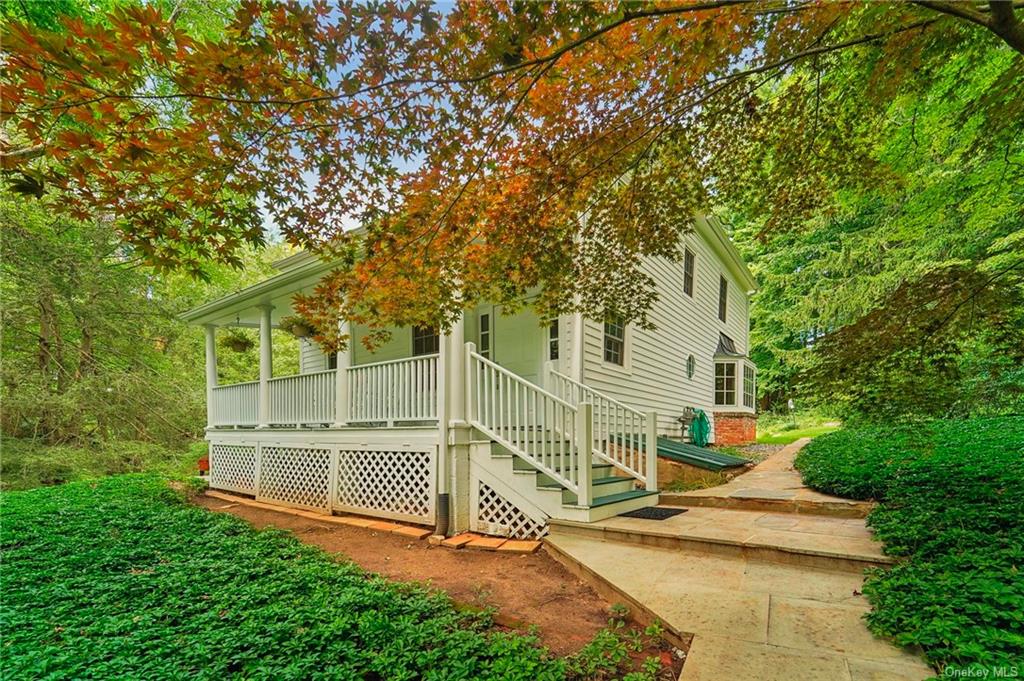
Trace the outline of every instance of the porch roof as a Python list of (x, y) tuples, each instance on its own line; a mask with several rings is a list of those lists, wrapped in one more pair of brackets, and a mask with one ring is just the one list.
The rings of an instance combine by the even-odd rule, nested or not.
[(332, 267), (332, 263), (308, 254), (298, 254), (306, 257), (291, 256), (298, 262), (270, 278), (184, 312), (180, 316), (184, 321), (199, 325), (205, 324), (247, 326), (259, 326), (259, 306), (270, 304), (275, 308), (272, 317), (274, 324), (282, 317), (291, 313), (291, 298), (296, 292), (310, 292), (317, 283)]

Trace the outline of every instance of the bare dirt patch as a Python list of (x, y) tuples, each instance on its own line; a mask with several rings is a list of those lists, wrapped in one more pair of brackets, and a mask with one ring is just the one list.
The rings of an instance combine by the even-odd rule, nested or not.
[(456, 603), (467, 607), (496, 609), (495, 622), (505, 627), (522, 629), (535, 624), (543, 643), (558, 655), (576, 653), (609, 623), (610, 605), (541, 550), (533, 554), (506, 554), (465, 549), (455, 550), (429, 545), (427, 541), (410, 539), (383, 532), (322, 522), (288, 513), (255, 508), (201, 495), (194, 499), (196, 504), (216, 512), (227, 512), (247, 521), (257, 528), (273, 527), (292, 531), (300, 540), (351, 560), (363, 568), (394, 580), (421, 582), (446, 592)]

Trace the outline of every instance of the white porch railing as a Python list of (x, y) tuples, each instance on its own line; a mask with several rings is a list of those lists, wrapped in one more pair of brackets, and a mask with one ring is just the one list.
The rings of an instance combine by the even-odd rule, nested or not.
[(278, 425), (329, 424), (335, 420), (336, 370), (323, 371), (275, 378), (268, 380), (269, 394), (269, 420), (271, 424)]
[[(647, 489), (656, 489), (656, 424), (648, 423), (648, 416), (555, 370), (548, 365), (549, 386), (552, 393), (573, 406), (588, 403), (593, 405), (593, 447), (595, 455), (644, 483)], [(649, 461), (648, 456), (653, 454), (654, 459)]]
[(384, 422), (390, 425), (397, 421), (437, 420), (438, 355), (434, 354), (383, 362), (353, 366), (348, 369), (349, 401), (349, 412), (348, 421), (353, 423)]
[(242, 383), (212, 387), (212, 399), (211, 426), (255, 426), (258, 422), (258, 401), (259, 381), (253, 381)]
[(466, 354), (466, 395), (469, 406), (469, 420), (472, 425), (511, 450), (576, 494), (580, 504), (589, 505), (591, 492), (590, 455), (579, 456), (588, 449), (579, 445), (588, 435), (579, 431), (576, 407), (478, 354), (470, 342)]

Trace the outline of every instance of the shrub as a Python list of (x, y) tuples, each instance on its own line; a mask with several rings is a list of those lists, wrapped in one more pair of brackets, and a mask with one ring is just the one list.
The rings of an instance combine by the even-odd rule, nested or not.
[(882, 427), (847, 428), (814, 440), (797, 457), (796, 464), (807, 484), (821, 491), (861, 499), (877, 499), (880, 503), (867, 519), (888, 553), (901, 559), (893, 569), (872, 571), (863, 589), (874, 607), (867, 620), (874, 632), (891, 636), (899, 643), (921, 645), (934, 665), (1009, 667), (1024, 660), (1024, 496), (1024, 417), (1006, 417)]
[(5, 490), (19, 490), (126, 473), (147, 472), (179, 476), (196, 473), (198, 460), (206, 451), (206, 443), (201, 441), (175, 448), (147, 442), (121, 441), (101, 443), (91, 447), (82, 447), (67, 445), (46, 445), (33, 440), (5, 438), (0, 443), (0, 487)]

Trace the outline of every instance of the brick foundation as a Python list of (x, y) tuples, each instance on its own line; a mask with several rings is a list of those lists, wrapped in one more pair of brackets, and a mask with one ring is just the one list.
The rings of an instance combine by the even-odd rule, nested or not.
[(756, 425), (757, 415), (741, 412), (715, 412), (714, 417), (715, 445), (736, 445), (754, 442), (756, 438)]

